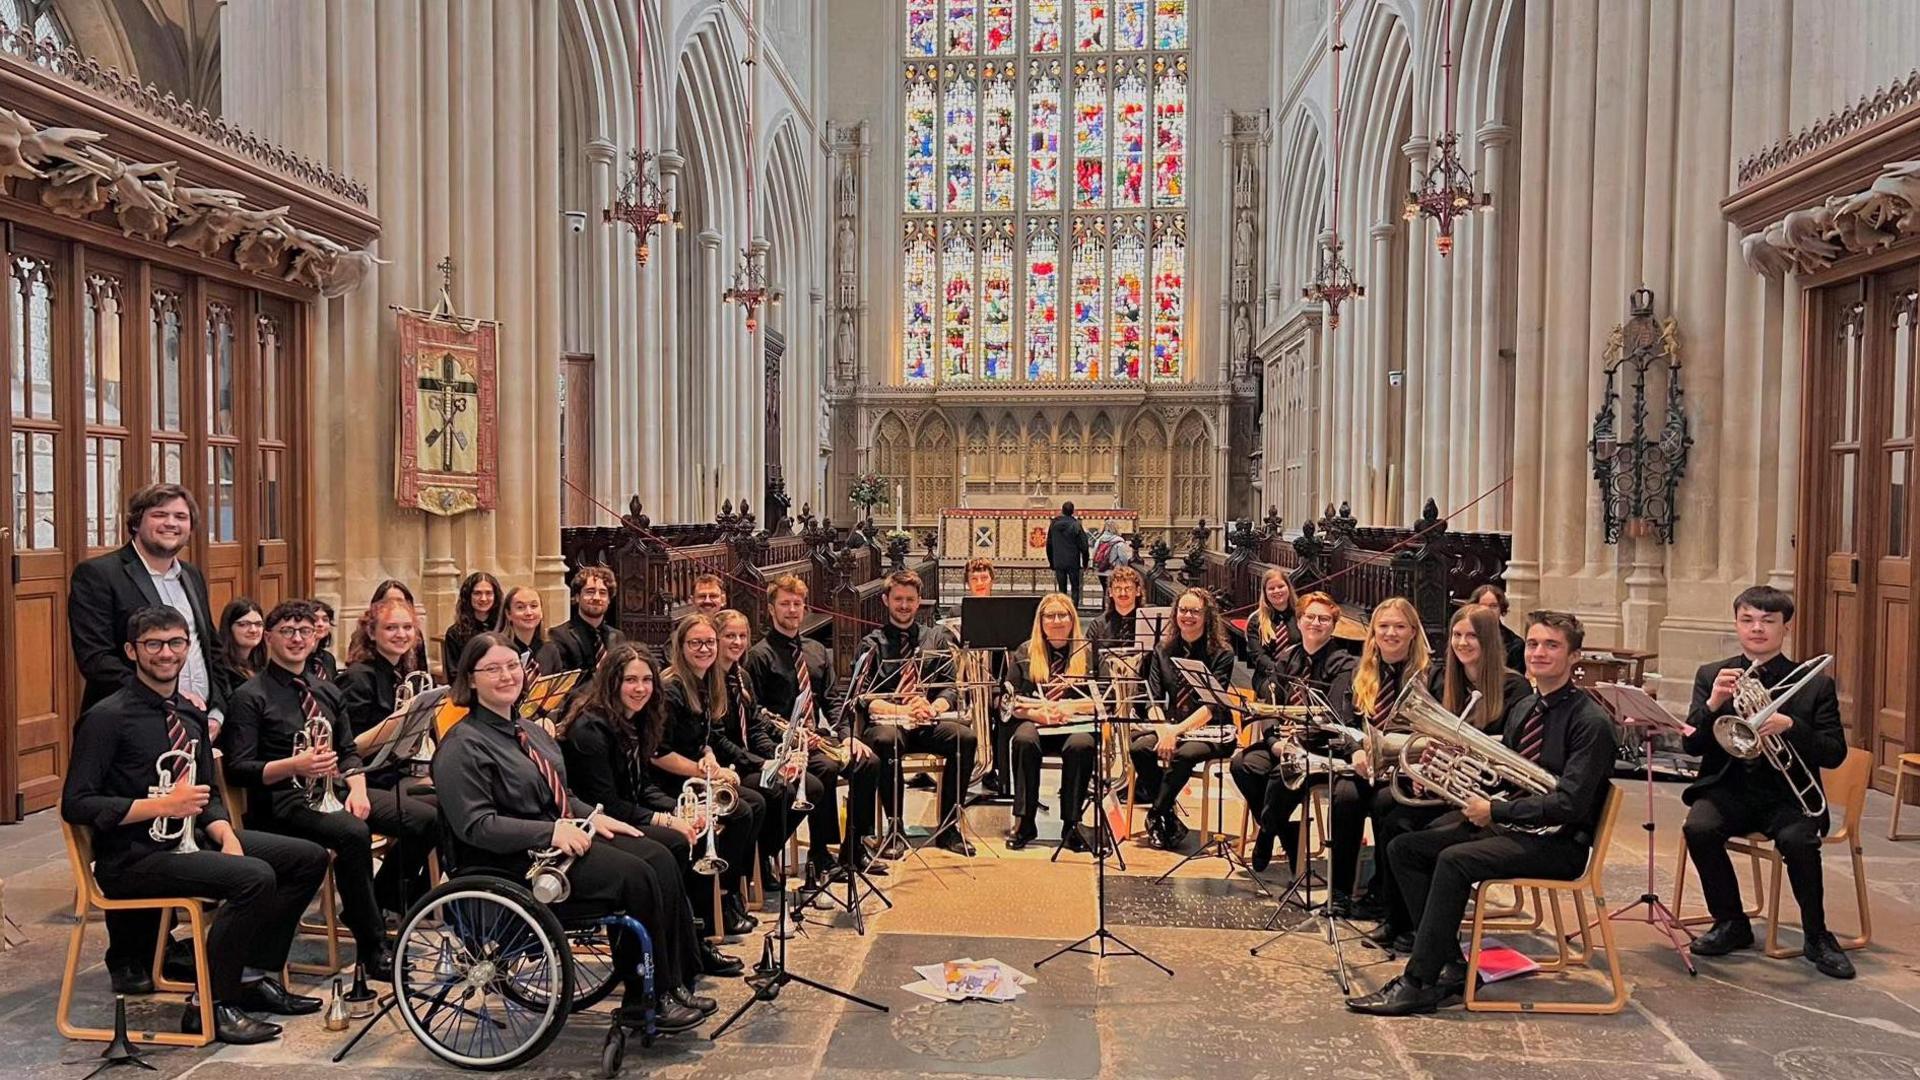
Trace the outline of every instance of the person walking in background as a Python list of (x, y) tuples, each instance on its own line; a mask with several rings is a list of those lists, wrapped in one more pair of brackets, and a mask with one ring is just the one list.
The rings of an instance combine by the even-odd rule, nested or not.
[(1090, 559), (1090, 544), (1088, 535), (1075, 514), (1074, 504), (1069, 501), (1063, 503), (1060, 514), (1052, 521), (1047, 535), (1046, 548), (1048, 562), (1056, 581), (1057, 591), (1071, 596), (1076, 609), (1081, 606), (1082, 574)]

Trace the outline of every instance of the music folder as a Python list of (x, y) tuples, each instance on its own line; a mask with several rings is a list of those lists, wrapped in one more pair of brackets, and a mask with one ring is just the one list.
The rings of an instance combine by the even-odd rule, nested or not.
[(1026, 641), (1030, 635), (1041, 596), (968, 596), (961, 599), (960, 640), (969, 647), (1011, 649)]
[(365, 761), (355, 774), (369, 774), (378, 771), (393, 761), (410, 761), (415, 758), (423, 742), (434, 733), (434, 722), (450, 691), (450, 687), (440, 686), (418, 693), (410, 700), (403, 713), (396, 731), (382, 743), (371, 759)]

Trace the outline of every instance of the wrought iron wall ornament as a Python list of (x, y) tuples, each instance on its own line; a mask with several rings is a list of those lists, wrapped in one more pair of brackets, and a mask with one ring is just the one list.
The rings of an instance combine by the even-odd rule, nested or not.
[[(1589, 448), (1600, 492), (1606, 543), (1618, 543), (1623, 531), (1631, 537), (1657, 535), (1665, 545), (1673, 542), (1678, 487), (1692, 445), (1681, 378), (1681, 362), (1674, 320), (1655, 320), (1653, 292), (1643, 287), (1630, 294), (1630, 318), (1611, 332), (1602, 357), (1606, 385), (1601, 408), (1595, 416)], [(1655, 419), (1648, 384), (1657, 367), (1665, 370), (1664, 417)], [(1623, 398), (1623, 383), (1631, 381), (1630, 398)]]

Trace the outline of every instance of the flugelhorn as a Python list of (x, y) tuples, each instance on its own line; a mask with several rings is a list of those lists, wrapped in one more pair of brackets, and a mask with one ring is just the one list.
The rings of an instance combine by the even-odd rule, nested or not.
[(1802, 759), (1796, 750), (1780, 734), (1761, 736), (1758, 730), (1794, 696), (1834, 661), (1831, 654), (1824, 654), (1799, 664), (1773, 688), (1765, 687), (1749, 666), (1734, 685), (1732, 705), (1735, 713), (1715, 719), (1712, 734), (1729, 755), (1747, 761), (1762, 756), (1783, 775), (1806, 816), (1817, 817), (1828, 809), (1818, 773)]
[(794, 790), (790, 810), (802, 813), (812, 810), (814, 805), (806, 797), (806, 767), (810, 752), (808, 734), (802, 725), (789, 725), (781, 733), (781, 741), (772, 760), (775, 766), (774, 776), (779, 777), (791, 771)]
[(719, 816), (731, 812), (738, 798), (733, 788), (713, 784), (701, 777), (686, 778), (676, 803), (674, 817), (699, 830), (695, 836), (696, 843), (704, 833), (706, 844), (705, 853), (693, 862), (694, 871), (713, 877), (726, 871), (728, 863), (718, 855), (715, 840)]
[[(301, 729), (295, 733), (292, 747), (294, 757), (323, 747), (331, 750), (333, 745), (331, 721), (324, 715), (316, 714), (309, 717)], [(337, 812), (346, 809), (335, 794), (333, 776), (323, 776), (294, 781), (303, 789), (306, 800), (315, 812), (324, 814)]]
[[(163, 798), (169, 796), (177, 784), (191, 786), (197, 783), (197, 754), (198, 740), (192, 740), (182, 749), (171, 749), (157, 756), (155, 765), (157, 783), (148, 789), (148, 798)], [(175, 853), (193, 853), (201, 850), (194, 836), (194, 817), (177, 818), (157, 817), (152, 820), (149, 829), (150, 838), (159, 842), (175, 842)]]
[[(1416, 682), (1397, 701), (1397, 717), (1409, 728), (1398, 750), (1398, 777), (1392, 788), (1393, 798), (1407, 805), (1450, 805), (1462, 809), (1473, 798), (1490, 798), (1503, 790), (1515, 790), (1528, 795), (1544, 795), (1556, 789), (1559, 778), (1468, 722), (1472, 701), (1459, 717), (1449, 712)], [(1433, 798), (1421, 798), (1402, 791), (1401, 782), (1409, 782), (1431, 794)], [(1560, 825), (1513, 828), (1542, 835), (1559, 832)]]
[[(570, 898), (571, 886), (568, 872), (576, 857), (563, 853), (556, 845), (532, 851), (533, 863), (526, 875), (533, 898), (545, 904), (558, 904)], [(597, 804), (585, 818), (576, 819), (560, 818), (581, 829), (591, 841), (595, 834), (593, 818), (602, 812), (604, 806)]]

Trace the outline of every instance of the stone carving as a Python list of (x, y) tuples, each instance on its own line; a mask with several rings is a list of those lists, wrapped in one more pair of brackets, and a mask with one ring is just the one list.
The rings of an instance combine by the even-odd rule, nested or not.
[(1255, 296), (1254, 267), (1256, 256), (1256, 230), (1254, 212), (1256, 177), (1255, 154), (1257, 143), (1243, 139), (1237, 149), (1233, 190), (1234, 217), (1231, 232), (1231, 263), (1229, 290), (1229, 303), (1232, 310), (1229, 347), (1231, 377), (1237, 380), (1246, 379), (1252, 374), (1253, 335), (1252, 330), (1252, 307)]
[(1920, 159), (1886, 164), (1872, 185), (1860, 192), (1828, 198), (1823, 204), (1789, 212), (1781, 219), (1741, 239), (1742, 257), (1750, 269), (1773, 278), (1789, 272), (1809, 273), (1824, 269), (1842, 257), (1874, 251), (1920, 232)]
[(1915, 69), (1904, 78), (1860, 99), (1847, 109), (1826, 116), (1741, 161), (1737, 173), (1737, 184), (1744, 187), (1769, 174), (1875, 123), (1893, 116), (1920, 101), (1920, 69)]

